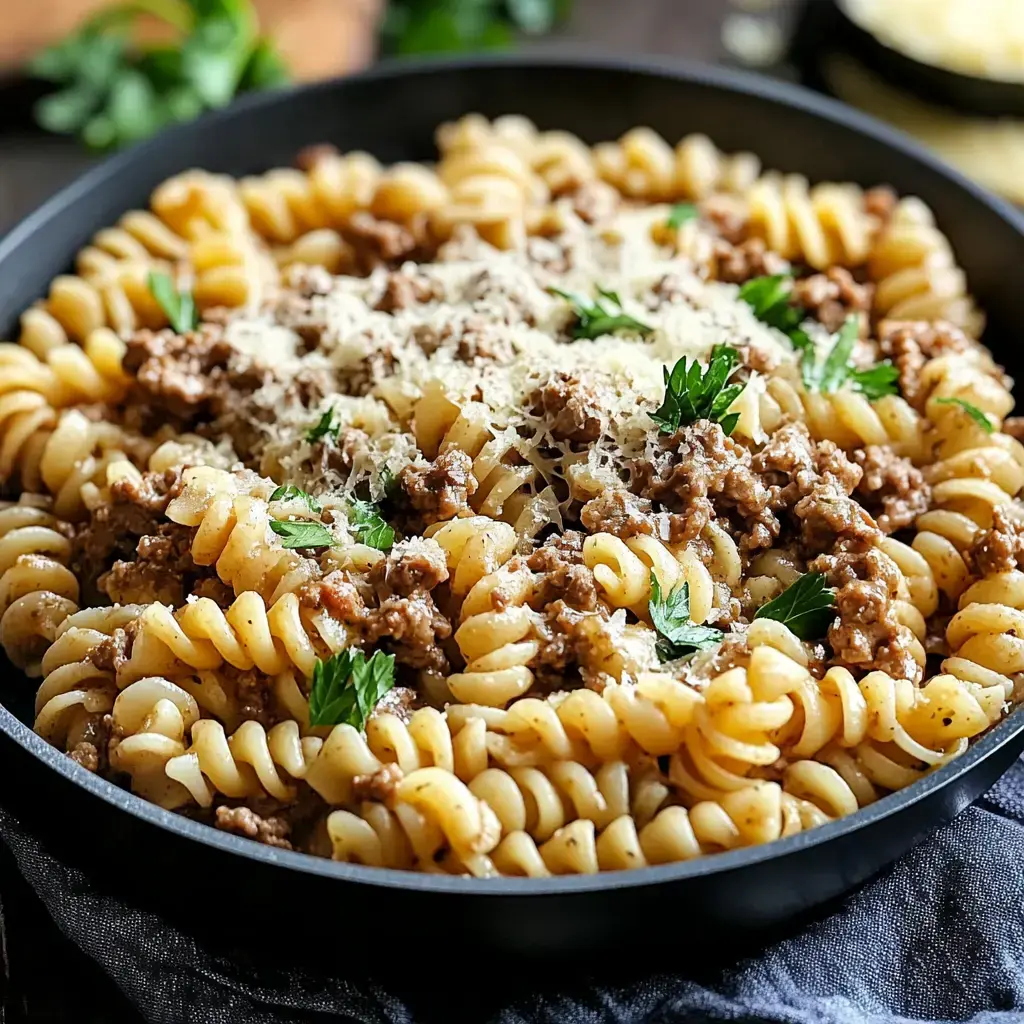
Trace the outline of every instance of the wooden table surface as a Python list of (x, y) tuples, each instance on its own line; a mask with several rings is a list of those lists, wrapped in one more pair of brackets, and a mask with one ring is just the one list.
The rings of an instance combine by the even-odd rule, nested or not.
[[(112, 982), (61, 935), (48, 918), (42, 906), (20, 878), (8, 851), (0, 844), (0, 991), (0, 1024), (28, 1021), (73, 1021), (77, 1024), (117, 1024), (142, 1020), (127, 1005)], [(542, 51), (568, 44), (621, 54), (654, 54), (718, 61), (724, 58), (721, 30), (732, 4), (727, 0), (576, 0), (571, 22), (556, 37), (529, 44)], [(0, 87), (0, 232), (95, 161), (73, 141), (40, 134), (32, 129), (24, 87)], [(775, 0), (784, 19), (801, 0)]]

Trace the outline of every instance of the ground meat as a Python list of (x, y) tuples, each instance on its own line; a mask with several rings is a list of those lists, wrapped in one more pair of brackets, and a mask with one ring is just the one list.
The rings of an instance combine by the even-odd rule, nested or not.
[(794, 511), (796, 516), (801, 522), (801, 540), (807, 554), (837, 549), (855, 551), (864, 549), (878, 543), (882, 535), (876, 524), (866, 510), (831, 482), (815, 485), (811, 493), (796, 504)]
[(844, 552), (822, 555), (810, 563), (808, 571), (823, 573), (829, 585), (837, 588), (836, 599), (837, 619), (829, 629), (828, 640), (833, 652), (833, 662), (859, 672), (879, 670), (897, 678), (920, 682), (924, 674), (911, 652), (914, 641), (912, 632), (898, 621), (898, 595), (901, 573), (876, 547), (862, 552)]
[(98, 749), (94, 744), (87, 741), (80, 741), (67, 753), (70, 758), (88, 771), (95, 773), (99, 771), (100, 763), (100, 758)]
[(371, 581), (389, 594), (407, 597), (417, 592), (428, 592), (449, 578), (445, 551), (433, 539), (411, 538), (395, 545), (384, 559), (377, 563), (371, 574)]
[(600, 668), (614, 653), (608, 646), (606, 631), (607, 617), (603, 608), (596, 611), (578, 611), (563, 600), (557, 600), (545, 607), (543, 618), (534, 627), (540, 646), (531, 666), (535, 676), (535, 686), (539, 691), (569, 689), (585, 685), (598, 690), (602, 687), (603, 675)]
[(130, 623), (124, 628), (116, 628), (113, 633), (91, 650), (88, 657), (90, 662), (99, 670), (112, 673), (116, 675), (120, 669), (129, 659), (136, 629), (134, 623)]
[(388, 763), (373, 773), (354, 776), (352, 784), (352, 800), (357, 803), (364, 801), (373, 801), (381, 803), (389, 803), (396, 787), (403, 777), (403, 771), (397, 763)]
[(324, 160), (341, 154), (335, 145), (328, 143), (318, 143), (305, 146), (296, 154), (293, 162), (295, 167), (307, 173), (312, 171)]
[(639, 535), (659, 535), (658, 524), (651, 512), (651, 502), (637, 497), (627, 490), (610, 490), (588, 501), (583, 507), (580, 514), (580, 522), (591, 533), (610, 533), (623, 540)]
[(191, 586), (192, 597), (201, 598), (208, 598), (212, 600), (223, 609), (228, 608), (235, 598), (232, 588), (214, 575), (200, 579)]
[(278, 719), (274, 711), (274, 701), (271, 689), (272, 682), (271, 678), (257, 669), (242, 670), (224, 666), (218, 672), (229, 686), (233, 687), (239, 716), (243, 720), (255, 720), (266, 728), (272, 727)]
[(1016, 570), (1024, 560), (1024, 508), (1017, 502), (997, 506), (993, 511), (993, 526), (979, 536), (970, 549), (969, 556), (978, 575), (984, 576)]
[(887, 447), (872, 445), (854, 452), (854, 459), (864, 472), (854, 494), (860, 502), (872, 515), (883, 533), (890, 534), (912, 524), (917, 516), (928, 510), (932, 491), (922, 473), (908, 458), (899, 456)]
[(411, 667), (440, 673), (447, 669), (448, 661), (439, 643), (452, 635), (451, 623), (439, 610), (428, 595), (417, 595), (410, 598), (390, 597), (381, 602), (379, 607), (366, 610), (360, 626), (361, 634), (368, 647), (373, 647), (383, 638), (387, 638), (398, 663)]
[(83, 598), (90, 604), (105, 603), (106, 595), (95, 583), (117, 560), (132, 560), (140, 538), (156, 534), (169, 501), (181, 489), (180, 471), (163, 473), (144, 472), (140, 480), (124, 479), (111, 484), (109, 501), (100, 503), (90, 510), (90, 521), (79, 526), (74, 535), (71, 568), (84, 584)]
[(351, 215), (346, 228), (347, 239), (354, 247), (358, 267), (366, 273), (382, 263), (392, 265), (411, 259), (416, 255), (418, 247), (415, 235), (405, 226), (390, 221), (380, 220), (367, 212), (359, 211)]
[(535, 572), (543, 572), (552, 571), (562, 564), (583, 564), (583, 547), (586, 535), (578, 531), (568, 530), (561, 534), (549, 536), (545, 541), (544, 545), (531, 554), (527, 560), (528, 567)]
[(215, 824), (216, 828), (249, 838), (270, 846), (285, 849), (292, 849), (292, 845), (288, 838), (292, 829), (287, 822), (277, 817), (262, 818), (248, 807), (238, 807), (218, 806), (215, 813)]
[(298, 589), (297, 595), (302, 606), (313, 609), (323, 609), (332, 617), (349, 627), (351, 633), (370, 649), (384, 641), (383, 646), (394, 653), (399, 664), (433, 673), (440, 673), (448, 669), (447, 658), (440, 644), (452, 635), (451, 622), (440, 612), (429, 594), (416, 590), (410, 597), (390, 596), (381, 601), (378, 607), (368, 606), (363, 596), (343, 571), (335, 570), (322, 579), (308, 583)]
[(804, 309), (831, 332), (837, 332), (849, 315), (856, 315), (865, 331), (868, 326), (868, 313), (871, 308), (873, 296), (873, 286), (866, 284), (858, 284), (846, 268), (835, 266), (826, 271), (796, 281), (791, 292), (791, 301)]
[(569, 197), (575, 214), (588, 224), (593, 224), (610, 219), (618, 210), (621, 203), (621, 196), (614, 187), (600, 180), (594, 180), (581, 185), (572, 192)]
[(535, 390), (529, 399), (533, 414), (542, 417), (552, 437), (557, 441), (566, 441), (581, 444), (594, 444), (601, 436), (603, 431), (601, 403), (594, 386), (571, 374), (558, 372), (545, 385)]
[(789, 270), (789, 264), (779, 255), (768, 249), (764, 241), (758, 238), (750, 238), (736, 245), (732, 244), (724, 239), (717, 239), (714, 244), (713, 253), (715, 264), (713, 278), (727, 283), (742, 284), (756, 277), (782, 274)]
[(716, 514), (733, 514), (741, 521), (745, 547), (750, 550), (768, 547), (779, 533), (779, 523), (769, 508), (770, 495), (759, 475), (752, 470), (749, 451), (726, 436), (718, 423), (700, 420), (661, 440), (662, 450), (650, 460), (634, 465), (640, 496), (663, 504), (674, 514), (669, 517), (670, 540), (675, 543), (694, 541)]
[(191, 556), (192, 530), (174, 523), (161, 523), (154, 533), (141, 538), (137, 544), (135, 560), (115, 562), (111, 570), (98, 579), (98, 586), (115, 603), (150, 603), (156, 601), (176, 607), (182, 604), (199, 577), (214, 576), (214, 569), (197, 567)]
[(762, 374), (769, 374), (780, 365), (781, 359), (779, 355), (767, 349), (763, 349), (753, 344), (737, 345), (736, 348), (740, 362), (740, 367), (735, 376), (736, 380), (749, 379), (749, 373), (743, 374), (743, 369)]
[(890, 220), (895, 210), (898, 200), (896, 192), (889, 186), (875, 186), (864, 193), (864, 209), (866, 213), (878, 219), (883, 226)]
[(1003, 421), (1002, 431), (1015, 439), (1019, 441), (1024, 441), (1024, 417), (1017, 416), (1013, 417), (1009, 417)]
[(303, 367), (297, 371), (288, 384), (286, 394), (286, 403), (296, 402), (304, 408), (309, 409), (318, 408), (327, 396), (337, 393), (341, 390), (338, 372), (334, 367), (326, 366)]
[(740, 197), (723, 193), (717, 193), (704, 200), (701, 205), (701, 216), (704, 221), (711, 225), (719, 238), (734, 246), (741, 244), (746, 236), (749, 222), (747, 205)]
[(582, 563), (581, 551), (573, 549), (571, 543), (563, 546), (561, 537), (552, 539), (528, 557), (526, 564), (529, 569), (539, 574), (530, 603), (536, 610), (542, 610), (555, 601), (562, 601), (570, 608), (580, 611), (594, 611), (598, 605), (598, 592), (592, 571)]
[(469, 364), (491, 363), (506, 364), (512, 361), (515, 354), (512, 342), (501, 325), (491, 323), (484, 317), (473, 315), (467, 319), (459, 338), (456, 356), (460, 361)]
[(379, 311), (391, 313), (440, 299), (443, 295), (440, 285), (425, 274), (413, 268), (404, 267), (388, 274), (383, 291), (373, 308)]
[(376, 706), (371, 716), (386, 713), (393, 714), (407, 725), (416, 709), (422, 706), (417, 692), (409, 687), (395, 686), (384, 695)]
[(106, 772), (108, 764), (108, 750), (113, 720), (110, 714), (90, 716), (84, 727), (80, 730), (75, 744), (68, 752), (69, 757), (87, 770), (96, 773)]
[(346, 476), (358, 462), (364, 461), (369, 449), (370, 438), (366, 432), (356, 427), (343, 427), (335, 439), (325, 437), (315, 442), (312, 447), (311, 462), (321, 475), (335, 473)]
[[(883, 321), (878, 328), (879, 354), (892, 360), (900, 373), (899, 386), (902, 396), (915, 408), (922, 412), (927, 395), (923, 390), (921, 374), (927, 360), (943, 354), (966, 352), (979, 346), (957, 327), (942, 321), (931, 323), (923, 321)], [(1003, 383), (1006, 379), (993, 364), (992, 375)]]
[(141, 330), (128, 340), (122, 367), (134, 380), (127, 400), (133, 420), (138, 419), (139, 426), (157, 428), (171, 418), (177, 427), (185, 427), (213, 419), (236, 406), (241, 398), (250, 395), (266, 383), (270, 375), (269, 368), (243, 355), (225, 340), (223, 331), (218, 325), (205, 325), (198, 331), (179, 336), (169, 329), (156, 332)]
[(477, 490), (478, 484), (472, 472), (472, 461), (468, 455), (453, 447), (439, 456), (426, 467), (408, 466), (401, 471), (398, 480), (399, 487), (409, 506), (418, 514), (424, 525), (450, 520), (469, 508), (468, 498)]

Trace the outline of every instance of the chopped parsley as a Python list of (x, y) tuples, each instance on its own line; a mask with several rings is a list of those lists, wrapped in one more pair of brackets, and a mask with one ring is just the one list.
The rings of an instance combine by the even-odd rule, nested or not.
[(778, 596), (760, 607), (754, 617), (779, 621), (788, 628), (800, 639), (809, 641), (824, 637), (835, 616), (835, 590), (825, 587), (825, 575), (818, 573), (804, 574)]
[(325, 411), (316, 425), (309, 429), (304, 436), (309, 443), (314, 443), (326, 437), (330, 437), (333, 441), (337, 441), (340, 429), (340, 423), (335, 423), (334, 419), (335, 411), (333, 407)]
[[(578, 320), (571, 332), (573, 339), (593, 339), (622, 330), (629, 330), (644, 334), (650, 333), (653, 328), (624, 313), (621, 300), (617, 293), (600, 288), (596, 289), (600, 298), (591, 302), (585, 298), (551, 287), (547, 291), (569, 301)], [(609, 305), (602, 305), (601, 298)], [(618, 312), (608, 307), (617, 307)]]
[(380, 515), (373, 503), (353, 498), (349, 504), (348, 516), (350, 528), (360, 542), (378, 550), (387, 551), (393, 546), (395, 536), (394, 531)]
[(311, 726), (331, 726), (347, 724), (361, 731), (379, 701), (395, 685), (394, 656), (376, 650), (369, 659), (358, 648), (349, 648), (334, 655), (325, 661), (317, 660), (314, 667), (309, 698), (309, 717)]
[(695, 219), (699, 216), (699, 212), (697, 208), (694, 204), (686, 203), (679, 203), (672, 206), (671, 210), (666, 222), (667, 229), (676, 230), (689, 221)]
[(982, 409), (963, 399), (955, 397), (937, 398), (935, 403), (945, 405), (956, 405), (966, 412), (988, 435), (994, 433), (994, 425)]
[(739, 357), (735, 349), (727, 346), (715, 346), (706, 372), (696, 359), (688, 365), (685, 355), (678, 361), (670, 372), (667, 367), (663, 369), (666, 389), (662, 406), (650, 415), (663, 433), (672, 434), (681, 427), (692, 423), (699, 419), (708, 419), (719, 423), (726, 435), (730, 435), (738, 422), (739, 413), (727, 414), (727, 410), (742, 392), (745, 385), (739, 384), (727, 385), (728, 378), (737, 364)]
[(873, 367), (861, 370), (850, 367), (849, 360), (859, 335), (859, 323), (856, 317), (849, 316), (837, 334), (835, 342), (822, 362), (817, 359), (813, 348), (804, 348), (801, 370), (804, 384), (809, 391), (828, 393), (836, 392), (846, 383), (870, 400), (899, 393), (896, 383), (899, 376), (899, 370), (887, 360)]
[(270, 525), (274, 533), (283, 538), (282, 546), (287, 549), (299, 549), (325, 547), (332, 547), (335, 543), (335, 539), (329, 530), (320, 522), (300, 520), (289, 520), (283, 521), (271, 520)]
[(164, 272), (150, 271), (147, 278), (147, 287), (167, 317), (172, 329), (179, 335), (195, 330), (199, 322), (199, 317), (192, 294), (187, 291), (179, 292), (170, 276)]
[(782, 274), (754, 278), (744, 283), (739, 290), (739, 299), (749, 305), (758, 320), (785, 333), (798, 350), (810, 345), (810, 340), (800, 327), (806, 317), (805, 311), (789, 302), (792, 286), (792, 279), (789, 275)]
[(722, 641), (725, 633), (715, 628), (693, 623), (690, 619), (689, 583), (684, 582), (663, 596), (660, 584), (652, 570), (650, 581), (651, 593), (649, 601), (649, 611), (656, 630), (660, 634), (656, 643), (657, 655), (662, 662), (673, 661), (691, 653), (714, 646)]
[(299, 499), (303, 501), (311, 511), (318, 514), (322, 512), (322, 507), (314, 497), (295, 485), (288, 484), (280, 486), (271, 494), (269, 501), (287, 501), (295, 499)]

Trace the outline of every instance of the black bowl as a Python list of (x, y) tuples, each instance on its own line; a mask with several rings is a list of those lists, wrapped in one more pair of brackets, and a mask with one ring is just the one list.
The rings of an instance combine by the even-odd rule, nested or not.
[[(971, 75), (919, 60), (885, 43), (855, 21), (847, 12), (840, 0), (832, 0), (830, 6), (836, 15), (834, 28), (822, 30), (827, 39), (826, 46), (838, 44), (863, 60), (865, 64), (896, 84), (902, 86), (926, 101), (943, 104), (965, 113), (991, 117), (1024, 117), (1024, 83)], [(808, 6), (815, 14), (824, 13), (824, 5), (811, 2)]]
[[(630, 942), (635, 935), (683, 937), (678, 915), (701, 925), (689, 935), (745, 932), (786, 921), (854, 887), (899, 856), (986, 791), (1024, 747), (1024, 710), (1012, 714), (956, 760), (917, 784), (843, 820), (773, 844), (635, 872), (542, 880), (510, 879), (487, 881), (369, 869), (277, 850), (200, 825), (151, 805), (80, 768), (37, 737), (23, 721), (0, 707), (2, 799), (64, 858), (75, 860), (131, 898), (194, 922), (206, 896), (231, 913), (212, 915), (240, 930), (248, 923), (358, 922), (358, 934), (400, 937), (408, 921), (436, 941), (460, 941), (460, 951), (494, 949), (563, 953)], [(1018, 362), (1015, 340), (1024, 321), (1024, 296), (1015, 267), (1024, 248), (1024, 219), (893, 131), (845, 107), (792, 87), (738, 73), (695, 66), (557, 57), (384, 66), (350, 79), (245, 99), (233, 107), (163, 136), (102, 165), (47, 203), (0, 243), (0, 328), (8, 329), (94, 232), (138, 204), (167, 176), (193, 166), (240, 174), (287, 163), (305, 145), (329, 140), (343, 149), (366, 149), (386, 161), (431, 158), (434, 126), (468, 112), (525, 114), (542, 127), (570, 129), (590, 141), (614, 138), (633, 125), (648, 124), (673, 141), (688, 132), (706, 132), (727, 150), (752, 149), (770, 166), (822, 179), (891, 184), (930, 203), (950, 237), (991, 324), (989, 340), (1005, 363)], [(33, 685), (10, 669), (0, 682), (0, 698), (8, 708), (24, 707)]]

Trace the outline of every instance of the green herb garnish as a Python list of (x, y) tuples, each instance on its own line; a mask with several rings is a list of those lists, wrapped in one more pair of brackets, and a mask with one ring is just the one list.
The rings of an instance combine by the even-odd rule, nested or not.
[(309, 429), (304, 436), (309, 443), (314, 443), (328, 436), (336, 442), (340, 431), (340, 423), (334, 423), (335, 411), (333, 407), (325, 411), (315, 426)]
[(690, 619), (689, 585), (684, 582), (664, 596), (659, 582), (652, 570), (650, 582), (651, 594), (649, 601), (649, 610), (653, 624), (660, 635), (656, 643), (657, 654), (662, 662), (672, 661), (688, 654), (714, 646), (722, 641), (725, 633), (715, 628), (693, 623)]
[(838, 390), (846, 383), (872, 400), (899, 393), (896, 383), (900, 371), (887, 360), (869, 369), (859, 370), (850, 366), (849, 361), (853, 348), (859, 336), (859, 323), (856, 317), (850, 316), (843, 324), (832, 347), (822, 362), (818, 361), (812, 347), (804, 350), (801, 368), (804, 385), (810, 391), (832, 393)]
[(755, 614), (754, 619), (763, 618), (779, 621), (789, 628), (798, 638), (808, 641), (823, 638), (835, 617), (835, 593), (833, 589), (825, 587), (825, 575), (818, 573), (808, 573), (798, 579), (778, 596), (760, 607)]
[(374, 548), (384, 551), (390, 550), (394, 542), (394, 531), (380, 515), (376, 508), (372, 503), (353, 498), (349, 504), (348, 516), (350, 528), (360, 542)]
[(685, 223), (698, 217), (699, 213), (698, 209), (694, 204), (686, 203), (673, 204), (666, 222), (667, 228), (671, 230), (677, 230)]
[(505, 48), (514, 43), (517, 34), (543, 35), (568, 16), (572, 0), (443, 0), (392, 0), (387, 6), (382, 29), (382, 48), (385, 53), (402, 55), (437, 52), (470, 52)]
[[(753, 278), (741, 286), (738, 297), (750, 306), (756, 318), (762, 322), (781, 331), (791, 337), (796, 348), (801, 349), (811, 341), (799, 327), (806, 318), (805, 310), (789, 302), (792, 286), (792, 278), (787, 274)], [(795, 341), (791, 336), (795, 333), (799, 335)]]
[(311, 726), (331, 726), (346, 724), (362, 731), (378, 701), (395, 685), (394, 665), (396, 656), (377, 651), (368, 659), (358, 648), (349, 648), (332, 656), (325, 662), (318, 659), (314, 666), (309, 701), (309, 717)]
[(299, 520), (289, 520), (283, 521), (271, 520), (270, 525), (274, 533), (283, 538), (282, 546), (287, 549), (302, 549), (307, 548), (330, 547), (336, 543), (332, 534), (322, 523), (318, 522)]
[[(95, 14), (65, 40), (40, 52), (29, 66), (32, 74), (62, 87), (41, 99), (35, 109), (36, 120), (47, 130), (63, 134), (76, 134), (91, 148), (106, 150), (137, 141), (175, 122), (189, 120), (204, 110), (224, 106), (239, 91), (272, 87), (288, 79), (286, 69), (265, 38), (259, 37), (256, 13), (251, 0), (135, 0), (129, 3), (114, 3)], [(170, 30), (171, 43), (144, 47), (134, 39), (141, 18), (158, 19)]]
[(150, 271), (147, 278), (147, 286), (165, 314), (173, 330), (179, 335), (195, 330), (199, 322), (199, 317), (192, 294), (186, 291), (179, 292), (170, 276), (166, 273)]
[(988, 434), (992, 434), (995, 428), (993, 424), (986, 414), (976, 406), (966, 400), (955, 397), (947, 397), (945, 398), (939, 398), (935, 400), (937, 404), (948, 405), (956, 405), (962, 409)]
[(286, 501), (296, 499), (302, 500), (313, 512), (318, 514), (322, 512), (322, 507), (314, 497), (295, 485), (287, 484), (278, 487), (270, 496), (270, 501)]
[[(621, 300), (617, 293), (600, 288), (596, 289), (600, 298), (591, 302), (585, 298), (551, 287), (548, 291), (568, 301), (571, 305), (578, 321), (570, 333), (574, 339), (594, 339), (621, 330), (629, 330), (644, 334), (650, 333), (653, 328), (624, 313)], [(619, 309), (617, 313), (601, 303), (600, 299)]]
[(663, 370), (666, 390), (662, 406), (650, 415), (663, 433), (672, 434), (681, 427), (692, 423), (699, 419), (708, 419), (719, 423), (726, 435), (730, 435), (738, 422), (739, 413), (726, 414), (729, 408), (745, 388), (742, 384), (727, 385), (728, 377), (739, 361), (738, 352), (727, 346), (716, 346), (712, 352), (708, 368), (705, 372), (696, 358), (689, 366), (685, 356), (678, 361), (670, 372), (666, 366)]

